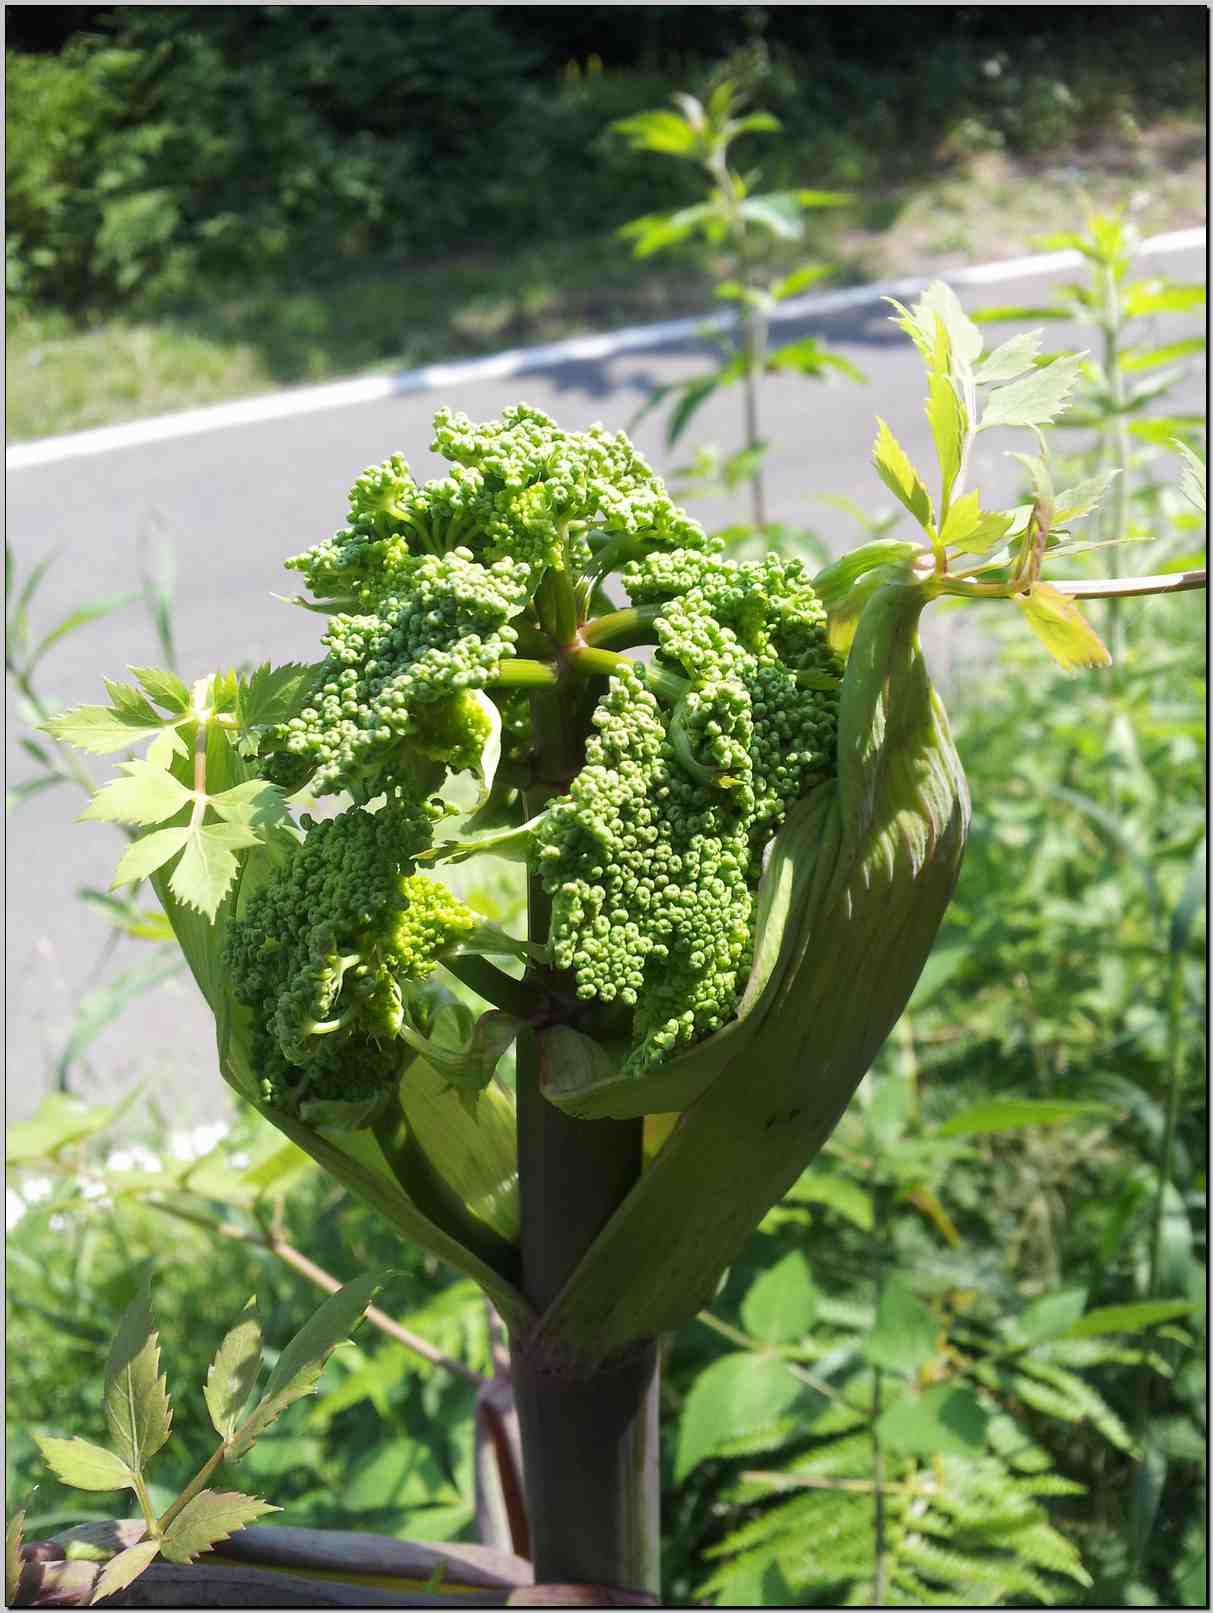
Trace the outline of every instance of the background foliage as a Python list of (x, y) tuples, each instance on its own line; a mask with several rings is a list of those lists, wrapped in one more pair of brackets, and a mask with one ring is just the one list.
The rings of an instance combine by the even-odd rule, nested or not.
[(665, 100), (672, 80), (702, 93), (725, 76), (763, 100), (787, 131), (770, 182), (883, 188), (931, 163), (957, 130), (965, 141), (1028, 151), (1203, 105), (1203, 32), (1192, 8), (1111, 9), (1092, 32), (1076, 13), (899, 7), (879, 20), (848, 8), (378, 7), (153, 7), (30, 9), (10, 22), (7, 68), (9, 287), (22, 298), (66, 308), (197, 299), (197, 278), (309, 282), (374, 257), (386, 268), (456, 253), (605, 235), (634, 215), (694, 194), (693, 176), (661, 175), (606, 132), (611, 121)]
[[(1200, 1605), (1206, 1596), (1205, 1321), (1207, 1146), (1203, 964), (1204, 684), (1199, 596), (1126, 604), (1105, 634), (1118, 642), (1113, 673), (1065, 678), (1008, 626), (992, 673), (950, 705), (977, 810), (957, 900), (909, 1012), (824, 1156), (768, 1219), (700, 1322), (669, 1342), (663, 1387), (666, 1589), (672, 1600), (831, 1606), (841, 1602)], [(387, 274), (450, 255), (603, 236), (635, 215), (694, 200), (695, 175), (628, 150), (607, 124), (665, 102), (673, 80), (704, 93), (728, 76), (781, 117), (784, 140), (760, 150), (766, 184), (854, 187), (879, 211), (882, 187), (960, 145), (1030, 151), (1203, 102), (1204, 38), (1199, 8), (1107, 9), (1093, 31), (1081, 11), (891, 7), (875, 39), (870, 8), (346, 8), (259, 7), (251, 24), (226, 7), (23, 8), (9, 14), (9, 273), (19, 312), (187, 311), (232, 288), (293, 307), (304, 326), (339, 274), (370, 261)], [(28, 1536), (86, 1518), (80, 1499), (46, 1478), (31, 1431), (102, 1436), (101, 1373), (112, 1323), (149, 1270), (171, 1370), (198, 1383), (224, 1321), (257, 1290), (270, 1343), (287, 1339), (318, 1297), (259, 1237), (267, 1225), (340, 1278), (391, 1265), (399, 1273), (381, 1300), (396, 1319), (479, 1372), (491, 1371), (488, 1320), (474, 1288), (397, 1242), (246, 1113), (200, 1165), (174, 1159), (164, 1120), (146, 1096), (120, 1120), (142, 1146), (114, 1148), (103, 1129), (16, 1136), (13, 1187), (30, 1201), (9, 1239), (9, 1493), (19, 1500), (37, 1482)], [(445, 1539), (471, 1530), (472, 1387), (367, 1326), (327, 1366), (320, 1396), (260, 1442), (238, 1479), (286, 1509), (280, 1521)], [(1152, 572), (1193, 562), (1201, 523), (1179, 498), (1165, 428), (1139, 432), (1121, 520), (1138, 538), (1130, 569)], [(181, 1484), (209, 1450), (198, 1396), (183, 1394), (161, 1478)], [(1125, 424), (1092, 377), (1086, 474)], [(301, 344), (281, 345), (281, 374), (296, 374)]]

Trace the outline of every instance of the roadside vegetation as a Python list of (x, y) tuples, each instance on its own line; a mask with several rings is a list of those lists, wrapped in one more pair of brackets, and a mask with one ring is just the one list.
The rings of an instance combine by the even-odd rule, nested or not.
[(702, 309), (710, 291), (712, 262), (636, 263), (616, 230), (634, 216), (695, 200), (694, 176), (661, 170), (611, 130), (615, 122), (667, 101), (673, 83), (706, 97), (723, 80), (779, 118), (783, 134), (772, 155), (755, 135), (738, 143), (740, 165), (761, 159), (768, 184), (850, 191), (851, 202), (814, 220), (813, 247), (840, 283), (1018, 254), (1090, 203), (1128, 199), (1147, 232), (1201, 222), (1204, 198), (1204, 45), (1199, 11), (1107, 12), (1097, 34), (1054, 12), (1047, 28), (979, 9), (902, 8), (886, 14), (877, 40), (860, 12), (834, 12), (826, 29), (814, 9), (641, 8), (636, 35), (622, 36), (603, 8), (489, 8), (364, 8), (335, 17), (334, 8), (75, 8), (76, 31), (54, 41), (29, 21), (6, 56), (8, 217), (8, 432), (15, 441), (336, 376), (407, 367)]

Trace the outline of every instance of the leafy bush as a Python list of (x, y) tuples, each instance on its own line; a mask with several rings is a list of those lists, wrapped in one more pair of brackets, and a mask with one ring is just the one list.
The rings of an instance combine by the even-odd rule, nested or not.
[(768, 14), (732, 8), (685, 8), (671, 21), (656, 8), (633, 8), (629, 30), (592, 8), (402, 7), (126, 7), (91, 14), (57, 57), (8, 51), (9, 290), (72, 309), (140, 297), (197, 297), (194, 278), (323, 282), (354, 261), (418, 261), (532, 241), (604, 237), (630, 217), (679, 200), (668, 182), (603, 134), (611, 122), (663, 101), (674, 79), (704, 96), (725, 77), (777, 114), (788, 135), (773, 183), (883, 187), (934, 166), (953, 129), (1020, 151), (1035, 151), (1095, 130), (1133, 132), (1133, 120), (1203, 108), (1204, 58), (1199, 12), (1109, 14), (1096, 34), (1050, 12), (1047, 22), (907, 7), (886, 14), (877, 39), (865, 14), (790, 8)]

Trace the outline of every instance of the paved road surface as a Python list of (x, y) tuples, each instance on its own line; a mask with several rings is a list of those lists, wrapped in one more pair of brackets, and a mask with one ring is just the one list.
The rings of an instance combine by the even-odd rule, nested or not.
[[(181, 671), (188, 677), (237, 661), (316, 658), (318, 618), (273, 602), (270, 592), (295, 590), (280, 561), (330, 534), (343, 519), (345, 490), (361, 468), (402, 449), (420, 477), (439, 468), (428, 450), (430, 414), (440, 401), (487, 419), (522, 397), (569, 426), (625, 427), (654, 386), (695, 374), (704, 364), (693, 343), (684, 342), (506, 379), (469, 381), (423, 393), (9, 472), (8, 533), (22, 574), (43, 555), (58, 554), (39, 596), (39, 621), (49, 625), (84, 602), (136, 586), (139, 542), (169, 540), (175, 549), (179, 574), (175, 623)], [(121, 842), (110, 827), (72, 822), (84, 802), (65, 786), (16, 809), (8, 821), (7, 1034), (9, 1114), (18, 1119), (44, 1094), (82, 992), (147, 958), (147, 950), (127, 941), (100, 963), (109, 931), (73, 894), (81, 886), (105, 887)], [(867, 386), (773, 379), (765, 393), (764, 426), (775, 445), (768, 461), (771, 518), (816, 529), (835, 552), (857, 541), (853, 523), (815, 495), (843, 494), (874, 510), (890, 503), (868, 464), (874, 413), (884, 415), (915, 459), (931, 464), (920, 369), (910, 344), (876, 303), (806, 323), (804, 328), (826, 337), (871, 378)], [(211, 1022), (186, 976), (145, 995), (94, 1042), (77, 1088), (88, 1096), (111, 1096), (139, 1080), (158, 1093), (174, 1125), (213, 1119), (225, 1100), (215, 1068)], [(158, 659), (155, 637), (140, 607), (133, 606), (64, 640), (45, 659), (43, 688), (68, 703), (100, 698), (99, 674)], [(1028, 446), (1006, 432), (983, 437), (971, 479), (991, 499), (1015, 485), (1005, 448)], [(694, 422), (695, 441), (736, 442), (736, 393), (713, 400)], [(1046, 300), (1056, 275), (964, 293), (968, 305)], [(665, 450), (658, 416), (649, 416), (633, 435), (658, 468), (667, 472), (687, 456)], [(1149, 264), (1181, 279), (1204, 278), (1204, 250), (1188, 250)], [(7, 761), (10, 786), (30, 771), (9, 709)], [(741, 501), (694, 508), (708, 525), (741, 516)], [(1203, 373), (1185, 382), (1187, 408), (1203, 409)], [(1048, 330), (1051, 342), (1078, 342), (1080, 334), (1058, 324)]]

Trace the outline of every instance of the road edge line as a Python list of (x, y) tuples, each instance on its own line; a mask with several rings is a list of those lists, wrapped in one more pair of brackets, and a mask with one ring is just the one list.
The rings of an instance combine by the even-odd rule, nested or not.
[[(471, 381), (521, 375), (562, 363), (606, 358), (733, 327), (736, 313), (690, 317), (579, 337), (385, 375), (372, 375), (306, 387), (290, 387), (252, 397), (6, 446), (6, 471), (10, 472), (247, 425), (253, 425), (367, 403)], [(774, 313), (776, 323), (842, 311), (890, 296), (902, 298), (920, 291), (933, 279), (944, 278), (952, 285), (988, 285), (1081, 266), (1081, 253), (1068, 250), (966, 267), (934, 275), (912, 276), (789, 300)], [(1196, 249), (1207, 245), (1204, 226), (1152, 236), (1137, 249), (1139, 257)]]

